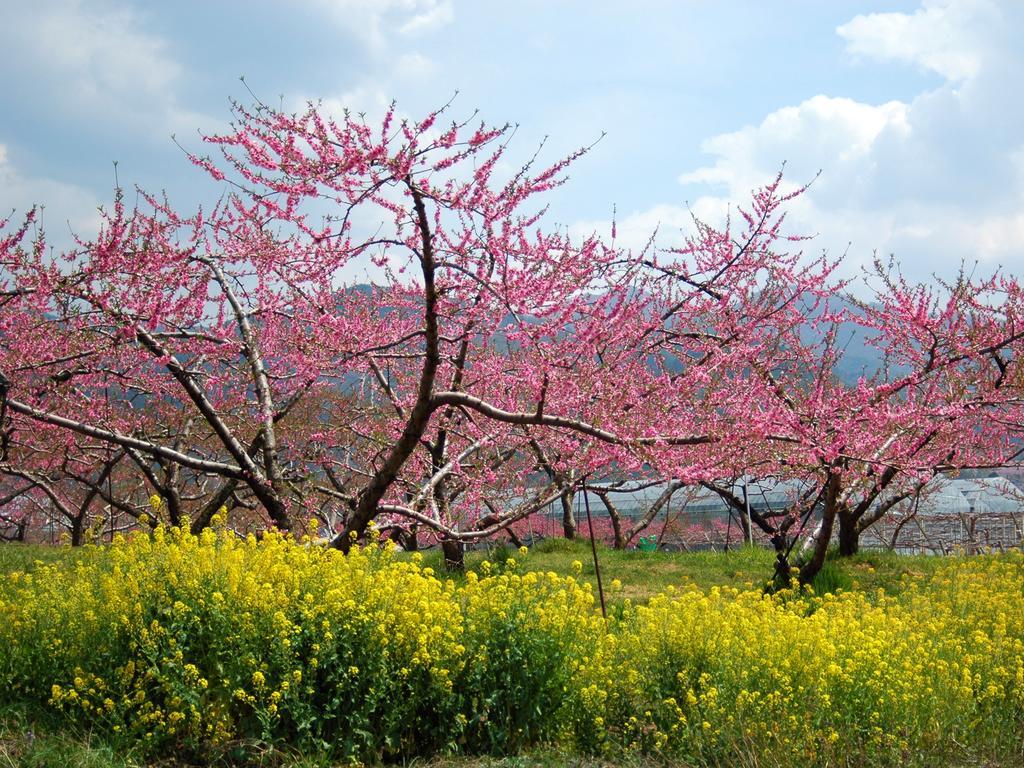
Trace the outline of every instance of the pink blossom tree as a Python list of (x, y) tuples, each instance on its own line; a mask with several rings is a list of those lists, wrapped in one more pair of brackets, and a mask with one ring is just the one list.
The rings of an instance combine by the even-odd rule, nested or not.
[[(961, 274), (953, 284), (911, 285), (891, 266), (877, 264), (867, 283), (874, 289), (869, 300), (827, 303), (806, 321), (803, 332), (790, 336), (783, 354), (750, 367), (751, 375), (760, 385), (759, 414), (779, 438), (762, 443), (726, 481), (705, 483), (738, 513), (747, 506), (736, 490), (740, 474), (794, 480), (792, 499), (775, 510), (751, 512), (751, 521), (773, 542), (779, 555), (779, 573), (787, 579), (792, 549), (802, 539), (801, 582), (809, 582), (821, 568), (832, 536), (837, 532), (839, 555), (855, 554), (862, 533), (916, 493), (937, 473), (982, 466), (1002, 466), (1020, 455), (1012, 425), (1020, 406), (1019, 376), (1021, 292), (1017, 280), (999, 275), (978, 281)], [(855, 332), (868, 339), (882, 363), (877, 371), (861, 375), (855, 384), (845, 384), (838, 372), (844, 356), (844, 336)]]
[[(144, 194), (131, 210), (119, 191), (98, 237), (53, 257), (41, 232), (29, 238), (30, 219), (0, 242), (4, 271), (0, 363), (9, 433), (27, 432), (40, 423), (123, 450), (158, 491), (174, 496), (169, 471), (218, 482), (197, 520), (201, 521), (230, 497), (253, 499), (277, 528), (293, 529), (296, 514), (322, 507), (321, 490), (341, 509), (334, 545), (345, 549), (378, 514), (418, 515), (407, 488), (436, 489), (474, 445), (497, 444), (532, 427), (588, 437), (626, 461), (633, 446), (698, 443), (703, 435), (661, 433), (655, 419), (617, 418), (634, 407), (610, 393), (619, 375), (598, 353), (621, 346), (615, 319), (642, 316), (643, 305), (628, 300), (637, 266), (594, 237), (577, 241), (559, 230), (544, 231), (533, 198), (562, 183), (571, 157), (534, 173), (532, 161), (499, 179), (508, 129), (441, 124), (444, 109), (418, 122), (397, 119), (391, 109), (377, 128), (351, 115), (333, 121), (313, 107), (297, 116), (262, 107), (237, 109), (235, 130), (209, 139), (220, 158), (192, 156), (192, 161), (229, 189), (214, 207), (182, 215), (167, 200)], [(337, 390), (359, 392), (343, 407), (308, 413), (300, 441), (281, 440), (301, 401)], [(426, 470), (413, 457), (433, 428), (436, 442), (452, 418), (459, 418), (459, 441), (445, 439)], [(366, 290), (351, 285), (345, 271), (360, 262), (373, 264), (383, 277)], [(180, 410), (180, 417), (155, 424), (145, 415), (152, 410)], [(313, 467), (335, 476), (331, 483), (315, 482)], [(634, 363), (638, 389), (647, 373)]]

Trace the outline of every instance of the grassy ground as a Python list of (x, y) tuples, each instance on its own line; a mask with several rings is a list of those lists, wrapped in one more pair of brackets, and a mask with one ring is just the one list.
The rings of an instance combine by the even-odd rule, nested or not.
[(69, 547), (13, 543), (0, 544), (0, 573), (8, 573), (14, 571), (21, 571), (30, 572), (37, 568), (39, 564), (46, 564), (67, 558), (74, 552)]
[[(766, 548), (745, 546), (728, 552), (650, 553), (633, 550), (620, 551), (598, 545), (597, 558), (604, 587), (618, 601), (629, 599), (640, 604), (671, 586), (679, 588), (690, 584), (702, 589), (729, 586), (744, 589), (762, 589), (773, 573), (774, 554)], [(829, 559), (815, 583), (818, 592), (855, 589), (871, 592), (882, 589), (888, 593), (898, 592), (903, 576), (929, 574), (944, 560), (930, 556), (907, 556), (881, 551), (865, 551), (852, 558)], [(571, 572), (574, 560), (583, 564), (582, 577), (596, 588), (597, 582), (593, 554), (588, 540), (549, 539), (536, 544), (524, 558), (516, 550), (502, 545), (488, 550), (470, 551), (466, 557), (467, 569), (480, 572), (483, 560), (498, 564), (513, 556), (522, 570), (551, 571), (562, 574)], [(439, 573), (445, 571), (440, 551), (424, 552), (424, 563)], [(614, 579), (623, 585), (617, 592), (610, 589)]]
[(141, 768), (145, 763), (130, 756), (120, 755), (110, 746), (94, 741), (87, 732), (75, 733), (47, 732), (38, 734), (15, 713), (9, 713), (0, 720), (0, 768)]
[[(135, 755), (119, 753), (110, 747), (90, 738), (88, 733), (67, 734), (53, 733), (39, 735), (11, 726), (16, 720), (3, 720), (0, 729), (0, 768), (185, 768), (185, 764), (163, 762), (152, 764)], [(584, 756), (553, 750), (537, 750), (528, 755), (497, 758), (489, 757), (462, 757), (415, 760), (409, 764), (409, 768), (663, 768), (665, 763), (633, 756), (626, 762), (611, 763), (601, 758)], [(263, 761), (246, 764), (255, 768), (335, 768), (329, 762), (308, 756), (299, 756), (268, 750)]]
[[(0, 712), (0, 768), (185, 768), (190, 764), (165, 761), (150, 763), (138, 755), (117, 750), (95, 738), (85, 729), (62, 732), (45, 724), (28, 722), (19, 711)], [(552, 749), (538, 749), (529, 754), (499, 758), (489, 757), (440, 757), (427, 760), (415, 759), (407, 765), (411, 768), (664, 768), (665, 762), (631, 756), (625, 761), (613, 763), (601, 758), (574, 754)], [(263, 759), (245, 763), (246, 768), (335, 768), (336, 764), (310, 755), (302, 756), (267, 748)]]
[[(0, 725), (0, 768), (187, 768), (188, 764), (164, 761), (151, 764), (134, 755), (119, 754), (110, 747), (91, 740), (88, 734), (53, 734), (29, 739), (20, 733), (12, 733), (7, 727)], [(412, 768), (687, 768), (682, 764), (649, 758), (631, 756), (614, 762), (599, 757), (585, 756), (554, 750), (537, 750), (529, 754), (506, 757), (461, 757), (414, 760), (406, 765)], [(245, 764), (254, 768), (341, 768), (337, 765), (309, 756), (299, 756), (268, 750), (264, 760)], [(954, 759), (945, 764), (945, 768), (1019, 768), (1016, 762), (981, 761), (959, 762)]]
[[(0, 729), (0, 768), (151, 768), (185, 768), (184, 764), (178, 765), (166, 762), (151, 764), (134, 755), (119, 754), (110, 747), (91, 740), (88, 734), (50, 734), (41, 736), (27, 735), (10, 727), (9, 723)], [(408, 768), (512, 768), (664, 768), (665, 763), (642, 758), (630, 758), (628, 762), (611, 763), (604, 759), (571, 754), (553, 750), (540, 750), (527, 755), (498, 758), (484, 757), (435, 758), (427, 761), (414, 760)], [(264, 761), (248, 765), (261, 768), (333, 768), (330, 763), (311, 757), (293, 756), (269, 750)]]

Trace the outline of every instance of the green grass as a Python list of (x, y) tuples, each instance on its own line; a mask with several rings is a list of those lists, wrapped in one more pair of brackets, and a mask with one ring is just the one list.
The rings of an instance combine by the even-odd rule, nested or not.
[[(15, 718), (0, 719), (0, 768), (149, 768), (190, 768), (195, 764), (164, 760), (153, 763), (136, 756), (122, 754), (86, 733), (45, 732), (38, 735)], [(526, 755), (503, 757), (438, 757), (427, 760), (415, 759), (406, 765), (410, 768), (656, 768), (663, 768), (664, 764), (648, 758), (631, 756), (626, 760), (613, 763), (601, 758), (580, 755), (549, 748), (536, 750)], [(340, 764), (310, 755), (301, 756), (268, 748), (262, 757), (243, 764), (248, 768), (340, 768)], [(225, 768), (231, 763), (214, 763)]]
[[(66, 723), (33, 723), (19, 710), (0, 711), (0, 768), (150, 768), (193, 768), (195, 763), (164, 759), (149, 763), (141, 756), (117, 750), (82, 728), (69, 731)], [(427, 759), (414, 759), (406, 765), (410, 768), (652, 768), (665, 764), (640, 756), (629, 756), (626, 760), (613, 763), (601, 758), (575, 754), (552, 748), (538, 748), (528, 754), (504, 757), (438, 757)], [(269, 747), (242, 763), (216, 761), (213, 766), (245, 768), (339, 768), (343, 765), (315, 755), (301, 755)]]
[(656, 768), (665, 768), (666, 762), (635, 755), (613, 762), (598, 757), (581, 755), (554, 750), (538, 750), (526, 755), (506, 757), (468, 757), (444, 758), (417, 764), (420, 768)]
[(61, 727), (56, 723), (39, 723), (29, 720), (22, 711), (10, 710), (0, 714), (0, 768), (115, 768), (137, 768), (147, 764), (131, 755), (120, 754), (110, 745), (92, 737), (88, 732), (67, 731), (65, 726)]
[(14, 571), (30, 572), (36, 569), (39, 563), (46, 564), (68, 558), (69, 554), (73, 551), (69, 547), (40, 545), (16, 543), (2, 543), (0, 547), (0, 573), (8, 573)]
[[(765, 548), (744, 546), (729, 551), (680, 553), (621, 551), (598, 544), (597, 552), (603, 585), (612, 603), (629, 599), (642, 604), (671, 585), (677, 588), (693, 585), (702, 589), (731, 586), (740, 589), (762, 589), (771, 577), (774, 565), (774, 553)], [(865, 551), (851, 558), (830, 557), (814, 585), (818, 592), (855, 589), (871, 592), (881, 589), (890, 594), (898, 592), (904, 576), (929, 575), (943, 562), (943, 558), (923, 555), (911, 556), (882, 551)], [(547, 539), (535, 545), (524, 559), (515, 549), (505, 545), (467, 552), (466, 561), (467, 569), (480, 573), (483, 560), (499, 566), (509, 557), (514, 557), (520, 570), (565, 573), (571, 572), (573, 561), (579, 561), (583, 565), (582, 578), (596, 588), (597, 582), (592, 550), (588, 540)], [(439, 550), (424, 551), (424, 564), (443, 575), (444, 565)], [(614, 579), (622, 583), (622, 588), (616, 592), (610, 588)]]

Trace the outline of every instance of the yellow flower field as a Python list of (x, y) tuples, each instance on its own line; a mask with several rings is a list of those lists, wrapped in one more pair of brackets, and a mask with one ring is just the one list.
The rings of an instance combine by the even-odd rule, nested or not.
[(458, 584), (382, 547), (355, 550), (348, 556), (274, 535), (243, 540), (224, 530), (195, 535), (163, 529), (86, 551), (72, 564), (45, 565), (5, 576), (0, 595), (0, 700), (48, 722), (89, 724), (99, 738), (157, 756), (174, 754), (207, 760), (272, 745), (335, 758), (375, 761), (441, 753), (506, 754), (544, 743), (614, 759), (641, 753), (696, 765), (946, 765), (989, 761), (1010, 765), (1020, 760), (1024, 725), (1024, 554), (952, 560), (933, 575), (905, 581), (897, 595), (786, 593), (772, 596), (729, 588), (670, 590), (638, 608), (621, 602), (606, 623), (595, 609), (595, 596), (577, 575), (529, 572), (512, 558)]

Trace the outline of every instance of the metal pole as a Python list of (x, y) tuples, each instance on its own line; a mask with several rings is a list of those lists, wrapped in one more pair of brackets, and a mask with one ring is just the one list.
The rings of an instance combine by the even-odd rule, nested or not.
[(607, 619), (606, 606), (601, 575), (591, 514), (588, 495), (586, 489), (586, 482), (584, 481), (582, 491), (588, 522), (592, 547), (592, 551), (603, 619)]
[(749, 499), (747, 487), (747, 480), (744, 478), (743, 488), (747, 522), (748, 538), (748, 543), (753, 546), (753, 534), (751, 516)]
[[(666, 502), (665, 519), (664, 523), (658, 535), (656, 543), (656, 551), (659, 550), (664, 540), (664, 537), (670, 520), (671, 506), (671, 500), (674, 490), (669, 496)], [(669, 483), (673, 482), (671, 479)]]
[[(112, 544), (114, 537), (114, 513), (112, 484), (113, 466), (111, 466), (108, 472), (107, 477), (108, 495), (109, 501), (107, 505), (109, 521), (109, 540)], [(113, 424), (113, 419), (110, 410), (110, 401), (108, 375), (104, 370), (104, 394), (107, 416)], [(107, 448), (107, 459), (108, 463), (112, 461), (112, 445), (108, 443)], [(100, 531), (96, 540), (101, 541), (102, 527), (100, 527)]]

